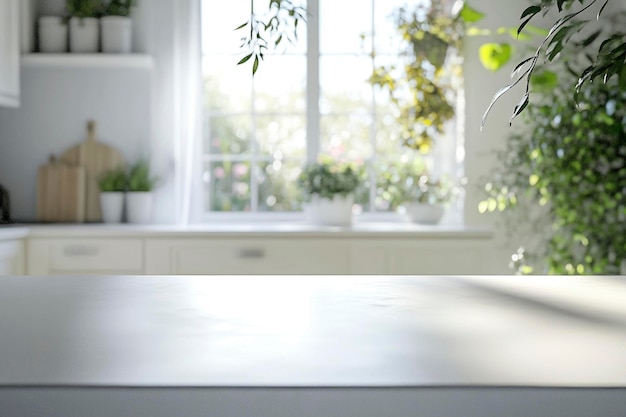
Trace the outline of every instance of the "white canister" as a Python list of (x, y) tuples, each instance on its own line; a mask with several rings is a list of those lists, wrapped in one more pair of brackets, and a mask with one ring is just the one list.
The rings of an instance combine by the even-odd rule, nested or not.
[(75, 53), (94, 53), (98, 52), (99, 46), (99, 19), (95, 18), (82, 18), (72, 17), (70, 20), (70, 52)]
[(102, 52), (107, 53), (130, 53), (132, 46), (132, 21), (130, 17), (114, 16), (106, 16), (101, 18), (101, 30)]
[(38, 37), (39, 51), (43, 53), (65, 53), (68, 49), (68, 28), (62, 17), (56, 16), (43, 16), (38, 19)]

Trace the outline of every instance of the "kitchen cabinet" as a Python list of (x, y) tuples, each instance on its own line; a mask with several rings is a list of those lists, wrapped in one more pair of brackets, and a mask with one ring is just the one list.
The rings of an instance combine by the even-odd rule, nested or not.
[(193, 275), (199, 274), (220, 275), (275, 274), (287, 275), (294, 274), (332, 274), (348, 274), (350, 270), (350, 256), (349, 243), (341, 239), (275, 237), (269, 238), (245, 238), (195, 239), (151, 239), (146, 242), (146, 274), (170, 274)]
[(0, 275), (24, 275), (24, 244), (22, 240), (16, 240), (6, 240), (0, 241)]
[(480, 239), (469, 239), (449, 240), (433, 238), (427, 239), (388, 238), (384, 239), (373, 239), (354, 241), (351, 248), (351, 274), (358, 274), (423, 275), (458, 275), (491, 274), (488, 258), (489, 251), (488, 240)]
[(54, 238), (52, 239), (29, 239), (27, 246), (28, 260), (27, 271), (28, 275), (76, 275), (125, 274), (135, 275), (143, 273), (143, 245), (141, 239), (107, 238)]
[(281, 232), (270, 228), (201, 226), (186, 228), (163, 226), (60, 225), (32, 227), (26, 243), (27, 263), (26, 272), (31, 275), (83, 274), (92, 275), (112, 274), (185, 275), (463, 275), (503, 273), (494, 269), (492, 233), (483, 231), (431, 231), (404, 229), (384, 232), (363, 226), (356, 228), (330, 232), (309, 227), (283, 227)]
[(20, 11), (20, 0), (0, 0), (0, 106), (18, 107), (20, 103), (20, 40), (19, 33)]

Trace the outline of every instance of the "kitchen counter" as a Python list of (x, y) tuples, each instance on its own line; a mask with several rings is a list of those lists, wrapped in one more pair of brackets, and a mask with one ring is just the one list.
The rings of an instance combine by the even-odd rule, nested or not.
[(36, 410), (46, 410), (46, 415), (81, 416), (250, 416), (449, 416), (479, 417), (499, 416), (622, 416), (626, 406), (626, 283), (621, 277), (540, 278), (514, 277), (312, 276), (127, 276), (59, 277), (0, 277), (0, 415), (38, 415)]
[(29, 227), (21, 225), (20, 226), (12, 225), (0, 225), (0, 241), (4, 240), (21, 239), (27, 237), (30, 231)]

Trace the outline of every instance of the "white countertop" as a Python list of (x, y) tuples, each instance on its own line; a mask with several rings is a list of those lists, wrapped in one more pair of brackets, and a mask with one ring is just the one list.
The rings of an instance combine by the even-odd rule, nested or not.
[(82, 277), (0, 277), (0, 386), (5, 386), (244, 387), (384, 387), (471, 386), (626, 387), (626, 281), (619, 277), (586, 277), (570, 281), (545, 277), (526, 286), (527, 277), (482, 277), (236, 276), (130, 276)]
[(164, 237), (175, 238), (180, 237), (243, 236), (270, 236), (283, 235), (309, 237), (398, 237), (461, 238), (491, 238), (493, 233), (488, 229), (476, 227), (454, 226), (428, 226), (397, 222), (370, 222), (356, 223), (349, 227), (318, 226), (302, 222), (269, 222), (247, 223), (225, 223), (188, 224), (184, 226), (166, 224), (160, 225), (142, 225), (120, 224), (115, 225), (99, 224), (53, 224), (13, 225), (0, 227), (0, 240), (26, 236), (33, 237), (79, 237), (83, 236), (100, 237)]

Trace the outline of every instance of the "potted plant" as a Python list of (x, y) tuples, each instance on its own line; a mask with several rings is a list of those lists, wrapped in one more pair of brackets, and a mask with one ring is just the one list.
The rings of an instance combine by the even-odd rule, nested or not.
[(444, 178), (438, 179), (432, 178), (425, 172), (418, 177), (408, 177), (406, 181), (407, 191), (407, 198), (404, 204), (409, 218), (412, 222), (427, 225), (434, 225), (439, 223), (445, 213), (445, 205), (452, 199), (454, 187)]
[(307, 210), (311, 221), (316, 224), (324, 225), (347, 226), (352, 223), (352, 207), (354, 199), (354, 192), (360, 184), (360, 173), (353, 164), (334, 161), (328, 158), (322, 158), (317, 162), (306, 165), (298, 178), (298, 185), (305, 195), (308, 202)]
[(132, 48), (132, 21), (130, 17), (131, 8), (135, 5), (135, 0), (112, 0), (107, 6), (101, 19), (101, 28), (102, 52), (107, 53), (130, 53)]
[(158, 180), (150, 174), (150, 168), (148, 162), (142, 159), (130, 167), (128, 175), (128, 190), (126, 194), (126, 207), (127, 221), (130, 223), (150, 223), (152, 216), (152, 206), (153, 196), (152, 192)]
[(98, 52), (99, 46), (99, 18), (102, 14), (104, 7), (101, 0), (66, 0), (66, 11), (70, 17), (69, 22), (69, 36), (70, 52), (77, 53), (93, 53)]
[(125, 170), (121, 169), (105, 172), (98, 181), (100, 190), (100, 200), (103, 223), (121, 223), (124, 211), (124, 198), (128, 180), (128, 176)]

